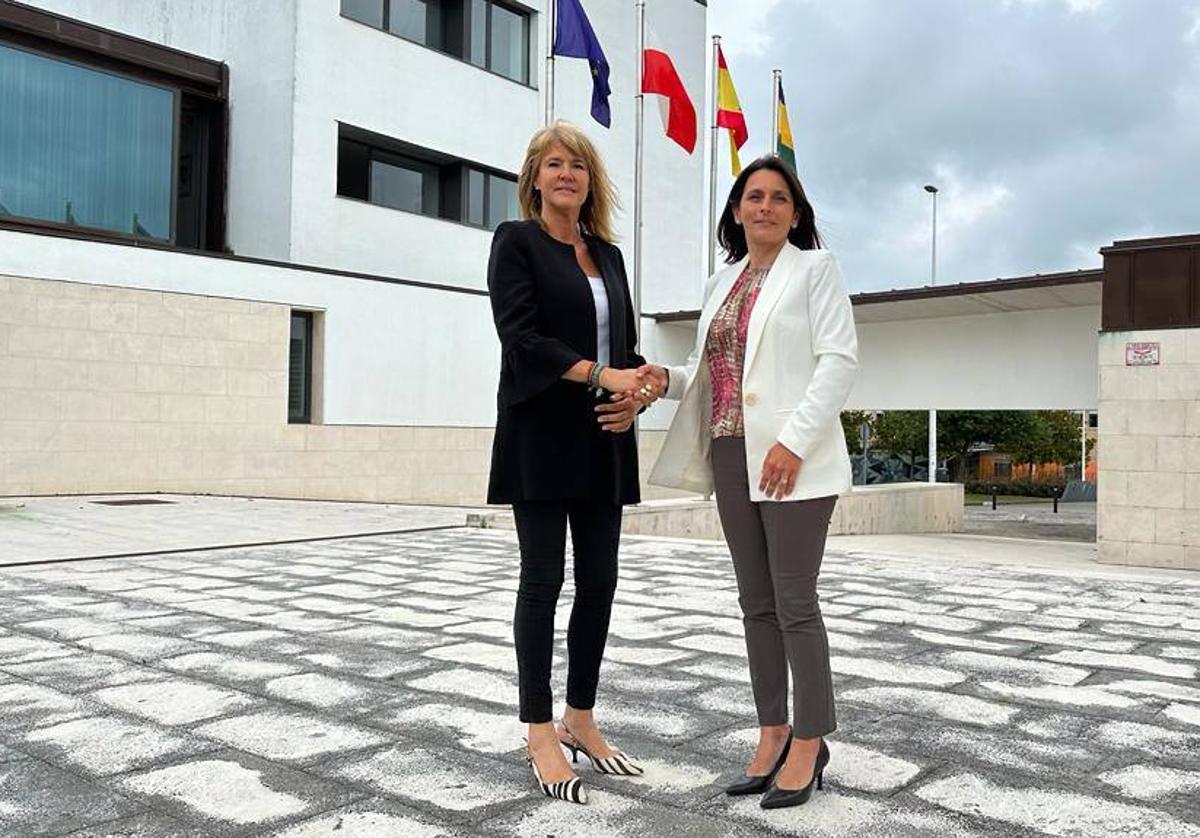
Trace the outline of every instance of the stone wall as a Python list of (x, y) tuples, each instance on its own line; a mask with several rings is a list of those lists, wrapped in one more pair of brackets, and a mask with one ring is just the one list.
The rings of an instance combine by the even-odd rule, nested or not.
[[(1098, 487), (1098, 536), (1100, 560), (1108, 563), (1200, 569), (1200, 328), (1104, 332), (1100, 337)], [(1159, 343), (1159, 365), (1126, 366), (1126, 344), (1134, 341)]]

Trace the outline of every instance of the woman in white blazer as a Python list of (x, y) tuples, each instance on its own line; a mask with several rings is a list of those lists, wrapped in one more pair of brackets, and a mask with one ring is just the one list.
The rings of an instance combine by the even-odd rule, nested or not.
[[(727, 794), (764, 793), (760, 805), (769, 809), (803, 804), (819, 784), (830, 755), (822, 737), (836, 728), (828, 643), (815, 590), (828, 526), (838, 495), (851, 487), (851, 468), (839, 415), (857, 373), (857, 344), (851, 304), (834, 257), (820, 246), (812, 208), (795, 174), (775, 156), (755, 160), (736, 178), (717, 233), (730, 265), (707, 280), (695, 350), (686, 365), (666, 368), (649, 365), (642, 369), (680, 405), (650, 477), (650, 483), (716, 495), (719, 514), (733, 559), (760, 732), (759, 745), (742, 779), (727, 788)], [(790, 728), (787, 709), (789, 668), (795, 692)]]

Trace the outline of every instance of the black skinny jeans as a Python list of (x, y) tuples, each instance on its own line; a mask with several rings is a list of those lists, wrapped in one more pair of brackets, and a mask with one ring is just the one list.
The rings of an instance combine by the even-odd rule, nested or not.
[(618, 573), (618, 552), (622, 506), (601, 501), (523, 501), (512, 504), (521, 555), (521, 568), (514, 623), (519, 683), (520, 721), (528, 723), (550, 722), (553, 717), (550, 674), (553, 655), (555, 610), (564, 578), (566, 529), (569, 520), (573, 542), (575, 595), (568, 631), (567, 704), (576, 709), (593, 709)]

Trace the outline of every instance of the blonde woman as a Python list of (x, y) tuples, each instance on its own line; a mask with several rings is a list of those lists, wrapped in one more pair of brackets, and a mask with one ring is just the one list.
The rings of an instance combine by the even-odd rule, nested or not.
[[(593, 710), (617, 578), (617, 555), (623, 505), (640, 501), (636, 442), (631, 430), (636, 413), (657, 394), (637, 370), (646, 361), (635, 353), (636, 327), (622, 255), (615, 245), (611, 218), (616, 195), (594, 146), (580, 130), (561, 122), (538, 131), (531, 139), (517, 186), (524, 221), (503, 223), (496, 229), (488, 270), (488, 286), (502, 357), (488, 503), (512, 504), (522, 561), (514, 624), (519, 683), (520, 719), (528, 725), (528, 759), (545, 795), (582, 804), (587, 792), (567, 762), (559, 743), (570, 748), (576, 762), (581, 751), (601, 774), (635, 775), (643, 772), (632, 759), (610, 746), (596, 725)], [(566, 531), (569, 523), (572, 535), (575, 591), (569, 626), (566, 706), (556, 729), (550, 685), (555, 610), (564, 576)]]
[[(857, 342), (851, 304), (834, 257), (821, 247), (811, 206), (797, 177), (778, 157), (768, 155), (747, 166), (735, 181), (717, 232), (730, 264), (708, 280), (695, 351), (686, 365), (671, 368), (647, 367), (645, 371), (670, 398), (682, 400), (649, 481), (714, 494), (732, 558), (743, 618), (752, 688), (760, 727), (758, 746), (743, 776), (726, 789), (729, 795), (761, 794), (764, 809), (803, 805), (820, 785), (829, 754), (823, 737), (836, 728), (829, 650), (816, 589), (829, 521), (838, 495), (851, 487), (851, 469), (839, 416), (857, 373)], [(789, 669), (793, 688), (792, 713), (788, 713)]]

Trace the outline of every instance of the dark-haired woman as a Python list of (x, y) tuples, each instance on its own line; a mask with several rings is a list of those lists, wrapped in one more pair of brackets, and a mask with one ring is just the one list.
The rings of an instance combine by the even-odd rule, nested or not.
[[(695, 350), (686, 365), (668, 368), (647, 365), (643, 370), (679, 407), (649, 482), (706, 493), (715, 490), (719, 514), (734, 564), (760, 732), (758, 747), (743, 777), (726, 789), (732, 795), (761, 793), (764, 809), (803, 804), (820, 784), (829, 756), (823, 737), (836, 728), (828, 645), (816, 589), (828, 526), (838, 495), (851, 487), (851, 468), (839, 416), (857, 374), (857, 344), (851, 304), (834, 257), (820, 246), (812, 209), (797, 178), (777, 157), (763, 157), (747, 167), (735, 181), (717, 234), (730, 264), (707, 281)], [(788, 671), (795, 689), (789, 727)]]

